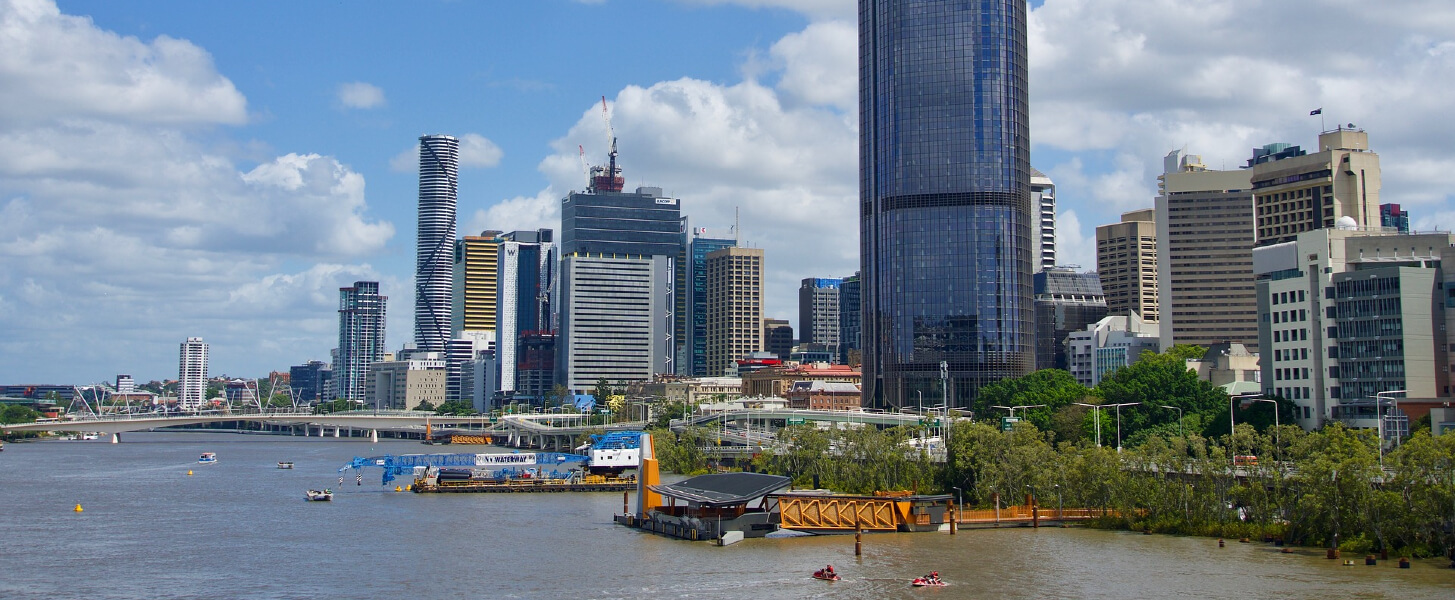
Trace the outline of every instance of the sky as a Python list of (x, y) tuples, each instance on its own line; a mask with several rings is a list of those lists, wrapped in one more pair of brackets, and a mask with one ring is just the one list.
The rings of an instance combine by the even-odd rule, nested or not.
[[(337, 343), (338, 288), (359, 280), (378, 280), (389, 299), (387, 346), (412, 341), (417, 137), (441, 132), (462, 138), (458, 233), (559, 227), (559, 200), (586, 183), (581, 162), (604, 163), (608, 139), (604, 96), (628, 187), (662, 186), (697, 226), (726, 227), (738, 217), (743, 244), (766, 249), (768, 316), (797, 322), (796, 289), (801, 278), (848, 276), (857, 270), (857, 4), (852, 0), (641, 0), (385, 3), (0, 0), (0, 383), (94, 383), (127, 373), (142, 381), (177, 377), (178, 344), (195, 335), (210, 343), (210, 373), (252, 377), (328, 356)], [(1094, 269), (1094, 228), (1152, 204), (1162, 156), (1177, 148), (1198, 155), (1212, 168), (1237, 168), (1256, 147), (1277, 141), (1314, 147), (1320, 128), (1352, 123), (1367, 130), (1383, 165), (1382, 201), (1403, 204), (1419, 231), (1455, 227), (1455, 117), (1455, 4), (1444, 0), (1206, 0), (1047, 0), (1032, 2), (1029, 20), (1032, 163), (1058, 184), (1058, 262)]]

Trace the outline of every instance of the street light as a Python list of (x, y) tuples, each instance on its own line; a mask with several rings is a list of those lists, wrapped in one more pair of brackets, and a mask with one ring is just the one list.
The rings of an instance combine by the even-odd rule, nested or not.
[(1141, 405), (1141, 402), (1133, 402), (1129, 403), (1121, 403), (1113, 405), (1116, 409), (1117, 427), (1117, 452), (1121, 451), (1120, 413), (1120, 407), (1124, 406)]
[[(1277, 452), (1278, 446), (1278, 431), (1279, 425), (1278, 404), (1276, 400), (1267, 398), (1253, 398), (1253, 401), (1258, 402), (1267, 402), (1274, 405), (1275, 428), (1274, 432), (1275, 452)], [(1275, 454), (1275, 461), (1278, 457), (1278, 454)]]
[[(1384, 394), (1389, 394), (1406, 393), (1406, 390), (1391, 390), (1393, 391), (1375, 392), (1378, 439), (1378, 452), (1381, 471), (1383, 470), (1382, 455), (1383, 457), (1383, 448), (1385, 443), (1384, 424), (1385, 419), (1383, 409)], [(1391, 398), (1394, 405), (1395, 410), (1398, 411), (1397, 404), (1397, 399)], [(1400, 438), (1397, 429), (1394, 437), (1398, 440)]]
[(1179, 437), (1185, 437), (1183, 431), (1183, 421), (1182, 423), (1183, 408), (1166, 405), (1158, 405), (1162, 408), (1176, 410), (1179, 415), (1178, 419), (1179, 427)]
[(1096, 439), (1096, 446), (1101, 448), (1100, 432), (1099, 410), (1103, 405), (1076, 402), (1075, 405), (1092, 408), (1094, 412), (1095, 433)]

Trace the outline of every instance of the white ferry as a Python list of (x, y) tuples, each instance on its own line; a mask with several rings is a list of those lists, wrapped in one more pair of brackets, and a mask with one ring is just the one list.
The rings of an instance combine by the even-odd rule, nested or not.
[(215, 453), (210, 452), (206, 452), (201, 454), (198, 460), (198, 463), (205, 464), (217, 463), (217, 458)]

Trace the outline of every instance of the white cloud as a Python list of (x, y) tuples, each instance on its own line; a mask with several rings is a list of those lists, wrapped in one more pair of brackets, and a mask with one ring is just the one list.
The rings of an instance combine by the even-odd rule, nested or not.
[(384, 106), (386, 102), (383, 90), (376, 86), (365, 82), (351, 82), (338, 85), (337, 98), (339, 103), (345, 108), (368, 109)]
[(134, 372), (140, 377), (174, 377), (177, 342), (196, 334), (213, 339), (217, 370), (275, 368), (279, 362), (317, 358), (330, 347), (337, 330), (317, 323), (332, 318), (338, 286), (374, 274), (372, 268), (346, 262), (380, 251), (394, 232), (392, 224), (368, 217), (363, 176), (331, 157), (293, 152), (244, 166), (210, 144), (199, 126), (245, 122), (246, 101), (214, 67), (207, 52), (187, 42), (163, 37), (147, 43), (98, 29), (87, 19), (63, 15), (50, 2), (0, 2), (0, 289), (7, 290), (0, 300), (0, 379), (63, 382), (106, 378), (117, 372)]
[[(477, 133), (466, 133), (458, 137), (460, 145), (459, 152), (459, 168), (486, 168), (498, 166), (504, 152), (491, 140)], [(419, 159), (419, 144), (413, 146), (399, 153), (390, 159), (389, 164), (391, 170), (396, 172), (411, 173), (418, 171)]]
[(817, 105), (832, 105), (850, 114), (857, 114), (859, 95), (857, 76), (845, 77), (844, 73), (856, 73), (858, 57), (858, 32), (856, 24), (845, 21), (826, 21), (810, 24), (804, 31), (790, 34), (773, 44), (770, 53), (783, 70), (778, 86), (783, 95), (800, 102)]
[(1058, 211), (1056, 225), (1057, 265), (1078, 265), (1081, 271), (1095, 271), (1097, 266), (1096, 257), (1094, 227), (1090, 235), (1084, 227), (1076, 211), (1072, 209)]
[(459, 163), (461, 168), (478, 167), (485, 168), (497, 166), (503, 157), (503, 152), (494, 142), (476, 133), (467, 133), (459, 137), (460, 145)]
[(131, 122), (174, 125), (206, 123), (239, 124), (246, 121), (246, 101), (229, 80), (216, 72), (209, 53), (187, 41), (160, 35), (149, 43), (96, 28), (88, 18), (65, 15), (50, 0), (8, 0), (0, 8), (0, 121), (50, 119), (59, 116), (127, 119)]

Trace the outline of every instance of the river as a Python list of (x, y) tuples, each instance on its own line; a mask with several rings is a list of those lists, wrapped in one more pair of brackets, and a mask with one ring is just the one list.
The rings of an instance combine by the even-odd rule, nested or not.
[[(88, 598), (167, 599), (352, 597), (389, 599), (478, 598), (730, 598), (734, 600), (792, 598), (1154, 598), (1180, 596), (1203, 598), (1455, 598), (1455, 572), (1440, 561), (1416, 561), (1412, 569), (1398, 570), (1393, 562), (1345, 567), (1312, 549), (1284, 555), (1267, 544), (1229, 544), (1223, 549), (1212, 539), (1144, 535), (1068, 528), (966, 530), (956, 534), (865, 534), (863, 557), (854, 557), (852, 535), (752, 540), (726, 547), (663, 538), (612, 524), (612, 515), (621, 510), (621, 494), (411, 494), (380, 486), (379, 470), (366, 470), (362, 487), (350, 478), (340, 487), (336, 470), (354, 456), (476, 450), (480, 447), (425, 447), (418, 442), (214, 433), (125, 433), (121, 445), (98, 441), (53, 441), (7, 444), (0, 454), (0, 599)], [(908, 579), (936, 569), (951, 587), (914, 590)], [(327, 486), (338, 492), (333, 503), (305, 503), (304, 489)], [(846, 579), (831, 583), (811, 580), (808, 573), (831, 562)], [(198, 465), (200, 452), (216, 452), (218, 463)], [(293, 461), (293, 470), (276, 469), (278, 461)]]

